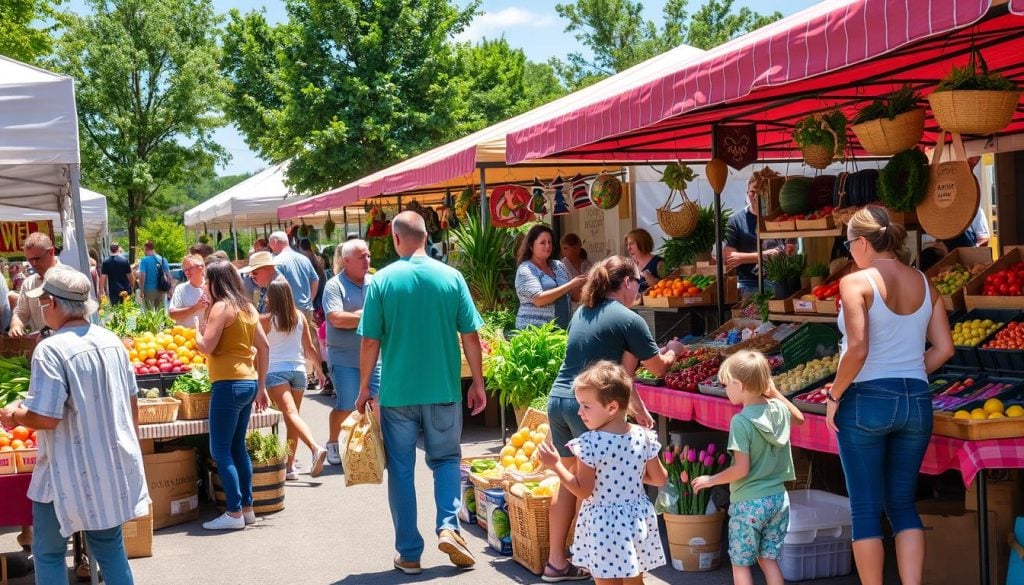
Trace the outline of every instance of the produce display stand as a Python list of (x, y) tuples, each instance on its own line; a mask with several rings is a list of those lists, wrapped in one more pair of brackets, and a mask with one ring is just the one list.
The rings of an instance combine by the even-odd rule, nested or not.
[(25, 473), (0, 476), (0, 501), (4, 502), (0, 509), (0, 526), (24, 526), (32, 524), (32, 503), (27, 497), (27, 491), (33, 474)]
[[(209, 433), (209, 419), (200, 419), (198, 420), (179, 420), (171, 422), (144, 425), (140, 425), (140, 440), (166, 440), (188, 436), (205, 434)], [(269, 428), (276, 434), (283, 417), (282, 413), (276, 410), (268, 408), (264, 412), (252, 415), (249, 422), (249, 430)]]

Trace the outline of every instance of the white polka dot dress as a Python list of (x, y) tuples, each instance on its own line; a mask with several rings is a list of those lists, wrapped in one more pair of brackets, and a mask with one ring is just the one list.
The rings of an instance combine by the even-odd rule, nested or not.
[(590, 431), (569, 442), (568, 446), (580, 462), (596, 470), (595, 486), (592, 494), (582, 503), (576, 525), (574, 541), (572, 548), (574, 564), (588, 569), (596, 579), (612, 579), (633, 577), (643, 572), (647, 572), (666, 563), (653, 504), (644, 492), (642, 479), (647, 461), (659, 456), (660, 445), (654, 433), (632, 424), (629, 433), (620, 435), (601, 431)]

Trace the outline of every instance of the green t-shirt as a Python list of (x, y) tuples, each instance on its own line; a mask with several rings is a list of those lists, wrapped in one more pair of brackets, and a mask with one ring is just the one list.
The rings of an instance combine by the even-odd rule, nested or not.
[(626, 349), (642, 361), (649, 359), (658, 353), (659, 349), (645, 321), (640, 316), (617, 301), (605, 299), (592, 308), (583, 306), (578, 309), (569, 323), (566, 356), (552, 388), (551, 397), (573, 398), (572, 384), (575, 378), (590, 365), (601, 360), (609, 360), (619, 364)]
[(746, 477), (730, 483), (731, 501), (736, 502), (756, 499), (785, 492), (784, 482), (795, 479), (795, 475), (790, 443), (790, 411), (780, 400), (770, 399), (764, 404), (747, 405), (731, 419), (727, 450), (746, 453), (750, 460), (750, 468)]
[(367, 289), (358, 334), (381, 342), (381, 372), (379, 398), (381, 406), (390, 407), (457, 402), (461, 401), (461, 390), (459, 334), (475, 332), (483, 325), (463, 276), (456, 270), (428, 257), (417, 255), (397, 261), (377, 272)]

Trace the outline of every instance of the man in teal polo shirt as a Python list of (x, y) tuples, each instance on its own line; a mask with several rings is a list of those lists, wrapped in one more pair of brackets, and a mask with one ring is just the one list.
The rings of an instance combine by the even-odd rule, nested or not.
[[(425, 251), (427, 234), (423, 218), (415, 212), (402, 212), (392, 221), (392, 237), (400, 260), (377, 272), (366, 290), (362, 316), (357, 332), (361, 336), (360, 389), (355, 407), (362, 413), (368, 403), (380, 416), (387, 459), (389, 502), (396, 534), (395, 568), (406, 574), (419, 574), (424, 542), (417, 528), (414, 471), (418, 436), (423, 433), (426, 460), (433, 473), (438, 547), (458, 568), (471, 569), (476, 561), (459, 533), (457, 510), (461, 500), (460, 473), (462, 418), (459, 335), (473, 376), (466, 403), (474, 416), (485, 410), (486, 400), (482, 370), (482, 349), (477, 331), (483, 324), (461, 273), (429, 257)], [(374, 402), (370, 397), (370, 382), (380, 355), (381, 359), (379, 398)]]

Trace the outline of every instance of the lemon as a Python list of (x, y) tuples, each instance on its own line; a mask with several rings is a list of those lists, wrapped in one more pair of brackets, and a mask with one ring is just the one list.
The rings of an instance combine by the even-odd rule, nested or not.
[(516, 466), (515, 458), (510, 455), (504, 455), (501, 460), (501, 465), (506, 468), (510, 468)]
[(521, 434), (521, 431), (513, 434), (510, 438), (510, 443), (512, 447), (518, 448), (522, 447), (528, 437), (524, 434)]
[(993, 412), (988, 415), (987, 419), (998, 419), (1005, 418), (1004, 414), (1000, 412)]
[(532, 473), (534, 468), (531, 462), (527, 461), (518, 465), (518, 470), (523, 473)]
[(507, 445), (501, 449), (500, 453), (501, 457), (510, 456), (514, 457), (516, 453), (516, 449), (510, 445)]
[(983, 408), (977, 408), (973, 410), (972, 409), (970, 418), (976, 420), (982, 420), (987, 419), (988, 414)]
[(521, 466), (529, 461), (529, 457), (522, 453), (518, 453), (514, 458), (514, 461), (517, 466)]
[(994, 413), (998, 413), (1002, 414), (1005, 410), (1002, 402), (998, 399), (994, 398), (990, 398), (984, 403), (983, 408), (988, 414)]
[(958, 419), (970, 419), (971, 415), (968, 411), (964, 410), (959, 410), (954, 413), (953, 418)]
[(532, 441), (526, 441), (522, 447), (522, 451), (527, 457), (532, 456), (536, 448), (536, 444)]
[(1006, 416), (1013, 418), (1024, 416), (1024, 407), (1015, 404), (1007, 408), (1005, 412)]
[(542, 423), (538, 425), (537, 424), (536, 431), (542, 433), (543, 433), (547, 435), (549, 431), (549, 425), (546, 423)]

